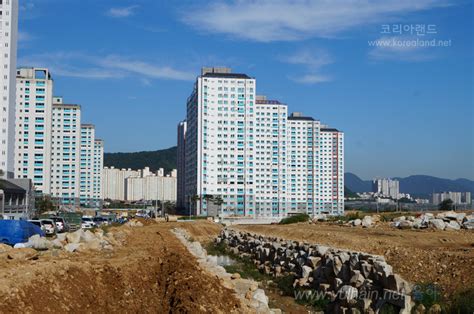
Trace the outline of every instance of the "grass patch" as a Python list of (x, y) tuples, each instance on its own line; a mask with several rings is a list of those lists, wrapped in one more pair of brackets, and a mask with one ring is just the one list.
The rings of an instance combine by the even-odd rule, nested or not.
[(302, 222), (308, 222), (309, 218), (310, 219), (309, 215), (305, 214), (298, 214), (296, 215), (295, 215), (282, 219), (279, 224), (285, 225), (286, 224), (292, 224)]
[(453, 297), (450, 303), (444, 307), (447, 313), (457, 314), (468, 313), (474, 313), (474, 287), (472, 287), (453, 296)]

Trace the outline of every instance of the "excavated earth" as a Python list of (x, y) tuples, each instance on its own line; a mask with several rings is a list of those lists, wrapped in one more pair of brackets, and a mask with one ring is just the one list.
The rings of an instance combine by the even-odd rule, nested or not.
[[(114, 251), (92, 251), (77, 253), (67, 253), (63, 251), (43, 251), (36, 260), (23, 260), (9, 259), (6, 253), (0, 253), (0, 313), (73, 312), (77, 313), (146, 312), (185, 312), (240, 313), (242, 308), (233, 291), (222, 286), (217, 278), (211, 275), (199, 267), (195, 259), (171, 232), (171, 228), (185, 224), (153, 224), (142, 227), (119, 227), (113, 232), (123, 232), (125, 236), (124, 245), (114, 247)], [(204, 223), (193, 224), (194, 231), (205, 236), (208, 228), (212, 230), (219, 227)]]

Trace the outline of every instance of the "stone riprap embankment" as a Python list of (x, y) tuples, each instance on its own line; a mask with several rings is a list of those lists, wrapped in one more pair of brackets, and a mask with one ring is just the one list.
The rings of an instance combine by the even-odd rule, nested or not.
[(410, 313), (412, 305), (410, 294), (412, 290), (412, 285), (393, 272), (392, 267), (385, 261), (384, 257), (365, 253), (336, 249), (325, 246), (261, 236), (228, 229), (224, 229), (216, 239), (216, 243), (224, 242), (233, 254), (252, 259), (261, 272), (278, 277), (292, 275), (295, 279), (293, 286), (298, 291), (307, 290), (315, 293), (305, 295), (312, 298), (322, 297), (330, 301), (328, 311), (333, 312), (343, 312), (347, 310), (360, 311), (367, 313), (376, 312), (388, 303), (400, 309), (400, 313)]

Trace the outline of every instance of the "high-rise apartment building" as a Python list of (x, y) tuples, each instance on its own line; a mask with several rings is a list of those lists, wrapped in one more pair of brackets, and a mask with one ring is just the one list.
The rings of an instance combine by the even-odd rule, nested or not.
[(80, 204), (84, 206), (90, 206), (93, 199), (93, 171), (94, 173), (93, 165), (94, 153), (95, 131), (95, 126), (91, 124), (81, 124), (80, 129), (81, 136), (80, 145)]
[(226, 213), (229, 209), (234, 213), (242, 215), (254, 215), (255, 211), (254, 151), (255, 103), (256, 80), (244, 74), (231, 73), (229, 68), (203, 68), (201, 75), (197, 79), (193, 91), (187, 102), (186, 161), (186, 183), (185, 189), (186, 198), (200, 198), (194, 205), (196, 215), (205, 214), (209, 205), (205, 195), (220, 195), (223, 200), (222, 207)]
[(255, 164), (253, 179), (255, 183), (255, 203), (256, 215), (265, 217), (280, 216), (285, 216), (290, 205), (288, 197), (287, 182), (288, 184), (288, 154), (287, 129), (287, 119), (288, 113), (287, 106), (275, 100), (267, 100), (265, 96), (256, 96), (254, 115), (255, 115), (254, 130), (254, 166)]
[(372, 191), (384, 197), (390, 197), (394, 199), (398, 199), (400, 194), (399, 191), (399, 181), (397, 180), (386, 178), (378, 178), (373, 180), (372, 185)]
[(92, 188), (92, 195), (93, 199), (99, 202), (103, 199), (103, 177), (102, 173), (104, 164), (104, 141), (100, 139), (95, 139), (94, 144), (93, 165)]
[(184, 208), (187, 201), (185, 198), (185, 163), (186, 141), (186, 129), (187, 125), (186, 121), (182, 121), (178, 124), (177, 133), (177, 174), (178, 172), (177, 181), (177, 205), (176, 203), (177, 208)]
[(78, 205), (80, 196), (80, 177), (81, 171), (80, 166), (81, 144), (81, 106), (74, 104), (64, 104), (61, 97), (54, 97), (53, 101), (52, 118), (52, 134), (51, 157), (51, 195), (59, 199), (60, 203), (66, 205)]
[[(344, 211), (344, 137), (342, 132), (320, 124), (319, 120), (296, 113), (288, 116), (288, 107), (276, 100), (268, 100), (262, 96), (256, 96), (256, 80), (245, 74), (231, 73), (229, 68), (203, 68), (201, 75), (197, 78), (193, 91), (187, 102), (187, 110), (185, 144), (185, 164), (179, 167), (184, 170), (184, 177), (185, 191), (183, 199), (187, 207), (191, 206), (195, 214), (200, 215), (208, 214), (213, 202), (211, 197), (222, 199), (221, 215), (238, 215), (260, 217), (278, 217), (285, 216), (289, 213), (304, 212), (312, 215), (322, 213), (337, 215)], [(178, 142), (180, 142), (182, 125), (178, 126)]]
[(18, 27), (18, 1), (14, 0), (2, 0), (0, 3), (0, 177), (7, 178), (12, 178), (14, 174), (15, 124), (15, 108), (16, 96), (15, 98), (16, 89), (15, 85), (16, 81), (16, 65), (17, 49)]
[(53, 81), (48, 69), (40, 68), (18, 68), (16, 78), (16, 112), (15, 135), (15, 147), (14, 168), (15, 178), (28, 178), (32, 179), (37, 194), (50, 194), (51, 170), (51, 147), (52, 105)]
[(319, 206), (315, 206), (316, 211), (328, 212), (332, 214), (341, 214), (344, 210), (344, 133), (336, 129), (321, 124), (320, 134), (319, 153), (319, 172), (315, 172), (319, 175)]

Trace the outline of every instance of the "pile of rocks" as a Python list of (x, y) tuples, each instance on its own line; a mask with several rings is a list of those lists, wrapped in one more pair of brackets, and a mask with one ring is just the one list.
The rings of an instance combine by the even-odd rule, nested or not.
[(89, 250), (112, 250), (114, 246), (121, 245), (125, 237), (124, 233), (120, 231), (115, 233), (109, 232), (105, 234), (102, 229), (97, 229), (95, 232), (87, 231), (81, 229), (74, 232), (68, 233), (59, 233), (55, 239), (49, 239), (38, 235), (34, 235), (25, 243), (19, 243), (14, 246), (14, 248), (31, 248), (37, 250), (60, 249), (70, 252)]
[(413, 228), (418, 229), (430, 228), (438, 230), (460, 230), (461, 228), (473, 230), (474, 228), (474, 214), (467, 215), (466, 213), (459, 213), (452, 211), (439, 213), (435, 215), (431, 213), (425, 213), (417, 217), (413, 216), (401, 216), (393, 219), (390, 225), (395, 228), (405, 229), (409, 229)]
[(349, 220), (347, 223), (348, 226), (361, 226), (364, 228), (368, 228), (372, 227), (382, 220), (381, 219), (380, 215), (367, 215), (360, 219)]
[(233, 253), (243, 257), (251, 258), (262, 272), (270, 275), (279, 276), (294, 275), (294, 288), (314, 291), (331, 302), (329, 312), (343, 312), (349, 309), (358, 309), (365, 312), (377, 312), (386, 302), (399, 307), (402, 313), (410, 313), (412, 305), (410, 296), (412, 285), (393, 272), (392, 267), (386, 263), (384, 257), (357, 252), (336, 249), (325, 246), (266, 237), (225, 229), (216, 240), (217, 243), (224, 242)]

